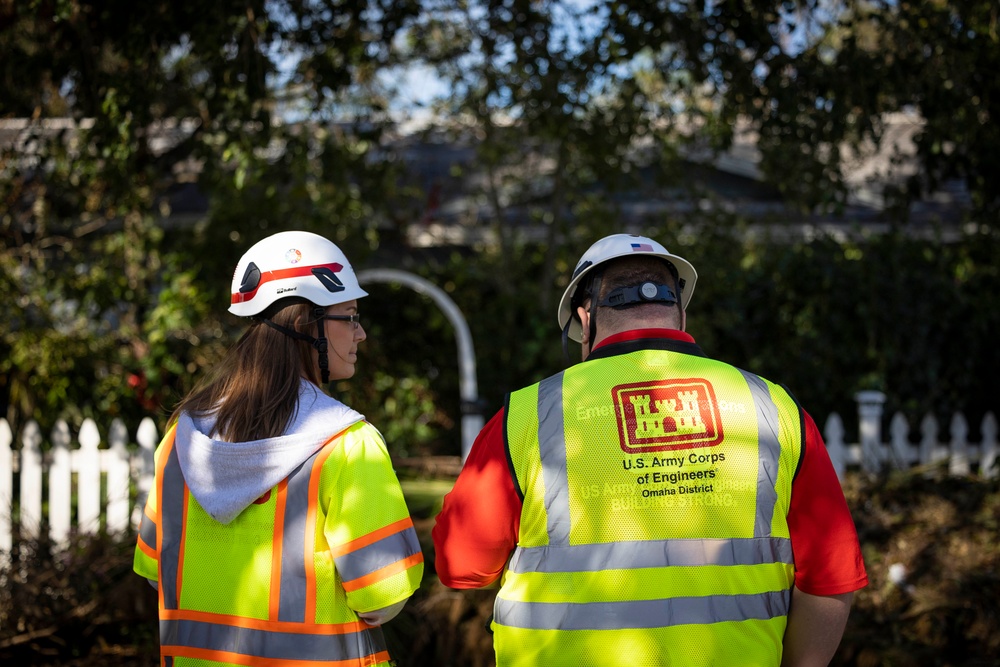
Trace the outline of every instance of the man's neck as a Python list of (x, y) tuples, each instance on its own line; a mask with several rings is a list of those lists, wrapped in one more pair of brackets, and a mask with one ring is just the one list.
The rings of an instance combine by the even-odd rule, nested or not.
[(693, 337), (679, 329), (664, 327), (644, 327), (612, 332), (602, 336), (599, 331), (597, 338), (598, 342), (590, 348), (591, 352), (605, 345), (622, 342), (647, 338), (666, 338), (688, 342), (694, 342)]

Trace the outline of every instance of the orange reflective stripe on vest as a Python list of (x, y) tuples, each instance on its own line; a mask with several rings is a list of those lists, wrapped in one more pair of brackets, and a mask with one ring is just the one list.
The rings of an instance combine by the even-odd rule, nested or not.
[(148, 556), (155, 559), (158, 542), (158, 527), (155, 521), (144, 510), (141, 519), (137, 544), (140, 549)]
[[(422, 560), (422, 554), (411, 518), (407, 517), (345, 545), (332, 552), (345, 589), (349, 591), (356, 590), (398, 572), (403, 571), (415, 563)], [(399, 554), (406, 554), (403, 559), (399, 559)]]
[[(187, 511), (190, 498), (171, 438), (165, 444), (166, 450), (160, 457), (158, 475), (161, 522), (157, 544), (159, 568), (160, 640), (163, 655), (248, 664), (292, 667), (321, 661), (325, 665), (374, 665), (389, 659), (381, 630), (359, 622), (333, 624), (316, 622), (316, 576), (313, 561), (318, 510), (316, 506), (321, 470), (332, 449), (329, 442), (293, 471), (276, 489), (270, 592), (266, 620), (181, 608)], [(352, 564), (356, 572), (364, 569), (358, 564)], [(374, 563), (384, 568), (384, 563), (376, 559)]]
[(322, 665), (373, 665), (390, 659), (384, 645), (368, 650), (361, 648), (369, 643), (361, 639), (370, 629), (362, 622), (343, 624), (313, 624), (274, 622), (211, 614), (179, 611), (167, 613), (160, 623), (160, 645), (170, 646), (172, 655), (223, 661), (245, 662), (251, 656), (256, 664), (294, 665), (304, 661), (322, 661)]

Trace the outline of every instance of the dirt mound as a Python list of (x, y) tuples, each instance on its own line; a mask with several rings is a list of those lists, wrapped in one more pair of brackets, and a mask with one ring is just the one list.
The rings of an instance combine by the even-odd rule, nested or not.
[(1000, 515), (1000, 484), (995, 480), (987, 482), (977, 477), (949, 477), (939, 470), (916, 470), (867, 481), (853, 476), (844, 485), (861, 541), (870, 584), (857, 595), (848, 628), (834, 664), (870, 667), (886, 665), (993, 666), (1000, 664)]

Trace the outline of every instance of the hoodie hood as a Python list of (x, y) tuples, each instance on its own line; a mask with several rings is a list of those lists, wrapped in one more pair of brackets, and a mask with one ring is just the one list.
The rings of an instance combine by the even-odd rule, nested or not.
[(363, 415), (324, 393), (315, 384), (301, 380), (297, 409), (285, 433), (278, 437), (233, 443), (213, 438), (216, 418), (214, 413), (198, 418), (182, 412), (177, 422), (175, 445), (182, 474), (193, 496), (209, 515), (224, 524), (231, 522), (240, 512), (275, 486), (317, 451), (334, 435), (363, 419)]

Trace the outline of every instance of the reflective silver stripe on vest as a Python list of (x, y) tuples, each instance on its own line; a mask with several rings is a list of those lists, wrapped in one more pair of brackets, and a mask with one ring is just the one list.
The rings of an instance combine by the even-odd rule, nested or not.
[(415, 529), (411, 526), (397, 533), (390, 535), (362, 548), (335, 558), (336, 567), (343, 581), (348, 582), (358, 579), (420, 552), (420, 546)]
[[(312, 472), (313, 463), (323, 448), (321, 448), (293, 471), (287, 478), (286, 497), (283, 521), (283, 529), (278, 620), (295, 622), (314, 621), (305, 617), (306, 593), (306, 564), (305, 557), (306, 533), (306, 522), (309, 503), (309, 488)], [(308, 543), (312, 544), (313, 540), (311, 535)]]
[(727, 566), (783, 563), (794, 564), (790, 539), (770, 537), (765, 538), (703, 539), (685, 539), (620, 542), (566, 546), (518, 547), (509, 564), (509, 570), (514, 573), (541, 572), (596, 572), (611, 569), (630, 569), (681, 566), (696, 566), (719, 565)]
[[(354, 632), (331, 634), (293, 633), (237, 627), (229, 624), (187, 620), (161, 620), (159, 624), (162, 647), (181, 646), (228, 652), (264, 659), (311, 660), (323, 663), (340, 660), (359, 661), (388, 649), (380, 627), (372, 627)], [(306, 517), (309, 500), (309, 485), (315, 459), (322, 448), (290, 474), (286, 487), (279, 606), (279, 620), (296, 622), (313, 621), (305, 618), (305, 582)], [(166, 609), (178, 610), (176, 585), (180, 543), (183, 533), (183, 508), (185, 486), (175, 450), (173, 446), (163, 469), (161, 504), (161, 539), (164, 545), (160, 555), (160, 584)], [(166, 664), (172, 664), (172, 658), (165, 656)]]
[(778, 411), (767, 386), (762, 379), (755, 375), (741, 370), (754, 399), (758, 426), (758, 453), (757, 506), (754, 535), (760, 537), (771, 535), (773, 513), (777, 500), (778, 467), (780, 452)]
[(185, 485), (173, 442), (171, 442), (169, 456), (163, 468), (162, 491), (160, 498), (160, 541), (161, 549), (159, 553), (159, 587), (163, 594), (164, 609), (178, 609), (178, 598), (177, 581), (180, 547), (184, 529), (183, 522), (184, 514), (183, 510), (185, 494)]
[(158, 528), (155, 522), (144, 512), (142, 512), (139, 530), (139, 537), (147, 546), (154, 550), (157, 548)]
[(281, 660), (313, 660), (320, 664), (343, 660), (359, 660), (387, 649), (380, 628), (348, 633), (323, 635), (279, 632), (188, 620), (161, 620), (159, 624), (161, 646), (182, 646), (208, 650), (230, 652), (258, 658)]
[[(284, 520), (278, 621), (305, 622), (305, 528), (309, 497), (309, 485), (313, 462), (322, 449), (315, 453), (288, 476)], [(183, 533), (183, 513), (184, 483), (175, 448), (171, 447), (170, 454), (163, 470), (163, 496), (160, 500), (163, 529), (164, 550), (160, 555), (160, 564), (162, 571), (160, 586), (164, 586), (165, 609), (178, 609), (176, 585), (180, 540)], [(144, 513), (140, 531), (144, 538), (147, 521), (155, 532), (156, 526)]]
[(791, 593), (787, 590), (757, 594), (693, 597), (615, 602), (569, 603), (518, 602), (497, 598), (495, 605), (495, 619), (498, 624), (509, 627), (549, 630), (601, 630), (657, 628), (693, 624), (704, 624), (755, 619), (764, 620), (787, 615)]
[[(562, 387), (563, 372), (541, 381), (538, 390), (538, 436), (544, 484), (544, 502), (546, 510), (548, 539), (551, 546), (569, 546), (570, 518)], [(758, 376), (741, 371), (747, 382), (754, 400), (758, 431), (758, 463), (756, 508), (754, 532), (755, 537), (768, 537), (771, 533), (772, 516), (777, 500), (778, 467), (780, 454), (778, 411), (765, 384)]]
[(563, 371), (542, 381), (538, 389), (538, 436), (544, 487), (544, 502), (546, 510), (548, 536), (550, 545), (568, 545), (571, 525), (567, 476), (565, 429), (563, 413), (563, 394), (562, 389)]

